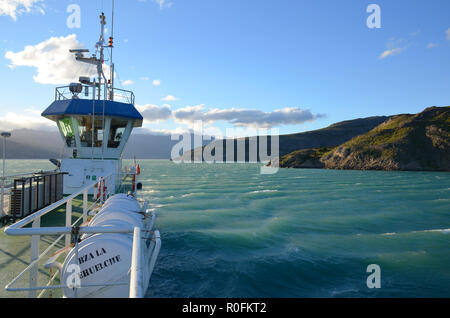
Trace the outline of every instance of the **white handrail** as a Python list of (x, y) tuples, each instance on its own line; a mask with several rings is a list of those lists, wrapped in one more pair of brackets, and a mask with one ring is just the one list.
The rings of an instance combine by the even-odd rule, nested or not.
[(130, 291), (129, 298), (143, 298), (142, 291), (142, 283), (141, 279), (142, 274), (141, 267), (141, 229), (135, 226), (134, 231), (133, 243), (132, 256), (131, 270), (130, 281)]
[(149, 280), (152, 275), (160, 249), (161, 249), (161, 238), (160, 233), (159, 231), (155, 231), (154, 235), (154, 239), (155, 245), (150, 262), (149, 275)]
[[(52, 235), (71, 234), (73, 227), (47, 227), (45, 228), (34, 228), (18, 229), (14, 229), (8, 230), (7, 234), (11, 236), (22, 236), (45, 235)], [(93, 234), (97, 233), (101, 234), (120, 233), (122, 234), (133, 233), (134, 230), (133, 227), (121, 226), (117, 226), (113, 227), (79, 227), (79, 234)]]

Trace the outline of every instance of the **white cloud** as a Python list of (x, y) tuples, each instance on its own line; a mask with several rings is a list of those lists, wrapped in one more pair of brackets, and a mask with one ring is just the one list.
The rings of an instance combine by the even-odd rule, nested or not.
[(161, 81), (159, 80), (153, 80), (152, 83), (154, 86), (159, 86), (161, 83)]
[[(169, 8), (173, 5), (172, 1), (168, 0), (150, 0), (153, 2), (159, 5), (160, 9)], [(144, 3), (148, 1), (146, 0), (138, 0), (138, 2)]]
[[(96, 75), (96, 66), (76, 61), (72, 53), (69, 52), (70, 49), (79, 49), (84, 47), (76, 38), (76, 34), (72, 34), (65, 37), (53, 37), (36, 45), (29, 45), (25, 47), (23, 51), (15, 53), (11, 51), (6, 52), (5, 58), (11, 60), (10, 68), (12, 69), (18, 66), (36, 67), (37, 71), (37, 75), (33, 77), (34, 81), (41, 84), (51, 84), (55, 85), (68, 84), (71, 82), (77, 82), (80, 76), (87, 76), (92, 77)], [(109, 79), (109, 67), (104, 65), (105, 74)]]
[(176, 101), (180, 99), (175, 97), (176, 96), (170, 95), (168, 95), (160, 100), (165, 101)]
[(145, 122), (158, 122), (167, 120), (171, 118), (172, 116), (172, 110), (170, 109), (170, 105), (164, 104), (166, 105), (160, 106), (159, 106), (151, 104), (146, 104), (148, 105), (137, 105), (136, 107), (144, 118)]
[(448, 29), (447, 29), (445, 33), (446, 33), (446, 38), (449, 42), (450, 40), (450, 28)]
[(39, 4), (44, 0), (0, 0), (0, 16), (4, 15), (9, 16), (14, 20), (17, 20), (17, 16), (22, 14), (26, 12), (27, 13), (34, 11), (40, 12), (41, 14), (45, 14), (44, 8), (44, 4)]
[(154, 0), (154, 2), (155, 2), (159, 5), (160, 9), (166, 8), (170, 8), (173, 4), (171, 1), (165, 0)]
[(140, 79), (145, 81), (149, 81), (151, 79), (148, 77), (141, 77)]
[(391, 38), (388, 42), (386, 46), (387, 46), (386, 50), (382, 52), (382, 53), (379, 57), (380, 60), (385, 58), (389, 56), (393, 56), (398, 55), (405, 51), (411, 44), (408, 40)]
[(153, 129), (145, 127), (139, 127), (141, 128), (137, 128), (133, 129), (133, 133), (136, 134), (146, 134), (164, 136), (178, 135), (182, 135), (188, 133), (192, 133), (194, 132), (190, 129), (179, 127), (176, 128), (171, 130), (172, 129)]
[(324, 117), (324, 115), (314, 115), (308, 110), (303, 110), (299, 108), (285, 108), (268, 112), (264, 112), (259, 110), (231, 108), (233, 109), (205, 109), (205, 105), (189, 106), (173, 111), (171, 109), (170, 105), (166, 104), (159, 106), (151, 104), (141, 105), (136, 106), (143, 116), (146, 123), (159, 122), (173, 119), (176, 123), (184, 125), (192, 129), (196, 121), (202, 121), (205, 126), (209, 126), (218, 121), (223, 121), (231, 124), (237, 127), (264, 128), (269, 128), (278, 126), (303, 124)]
[(177, 110), (173, 112), (173, 116), (174, 116), (176, 122), (181, 124), (185, 124), (191, 127), (193, 123), (198, 120), (204, 120), (203, 114), (205, 106), (204, 104), (200, 104), (202, 105), (192, 106), (187, 106), (183, 108)]
[(303, 110), (299, 108), (285, 108), (269, 112), (264, 112), (259, 110), (243, 109), (237, 109), (235, 108), (222, 110), (220, 109), (215, 109), (205, 110), (204, 105), (199, 105), (195, 106), (190, 106), (174, 111), (173, 115), (176, 122), (187, 125), (191, 127), (195, 121), (201, 120), (204, 124), (208, 125), (218, 121), (224, 121), (232, 124), (237, 127), (268, 128), (276, 126), (302, 124), (306, 122), (312, 121), (325, 116), (321, 115), (314, 115), (308, 110)]
[(431, 42), (427, 44), (427, 49), (431, 49), (432, 48), (440, 46), (439, 45), (435, 43)]
[(122, 85), (125, 86), (133, 85), (135, 83), (131, 80), (124, 80), (126, 81), (122, 81)]
[(392, 48), (394, 49), (389, 49), (384, 51), (380, 56), (379, 59), (383, 59), (389, 56), (392, 56), (397, 55), (403, 52), (404, 50), (404, 48)]
[(0, 130), (5, 131), (3, 130), (9, 131), (17, 129), (21, 129), (48, 130), (56, 130), (56, 126), (54, 122), (48, 119), (41, 117), (42, 112), (34, 109), (26, 109), (19, 114), (14, 112), (9, 112), (5, 115), (0, 117)]

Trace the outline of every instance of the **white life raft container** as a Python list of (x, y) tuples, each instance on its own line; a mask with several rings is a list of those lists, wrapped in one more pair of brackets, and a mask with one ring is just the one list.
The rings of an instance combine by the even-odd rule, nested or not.
[[(74, 248), (69, 253), (61, 269), (61, 277), (64, 284), (76, 282), (73, 275), (78, 275), (81, 286), (89, 284), (124, 283), (124, 285), (102, 286), (75, 288), (64, 288), (64, 297), (71, 298), (75, 297), (82, 298), (127, 298), (129, 294), (130, 271), (133, 245), (133, 234), (90, 234), (81, 236), (81, 241), (78, 245), (78, 255)], [(145, 216), (140, 211), (140, 206), (136, 199), (130, 196), (119, 194), (106, 201), (102, 209), (89, 223), (88, 227), (104, 227), (127, 226), (131, 228), (138, 227), (145, 230)], [(145, 247), (145, 243), (141, 244)]]
[[(89, 227), (112, 226), (117, 225), (117, 221), (120, 221), (121, 225), (130, 225), (134, 227), (138, 227), (142, 229), (144, 226), (144, 220), (145, 216), (140, 212), (136, 212), (135, 208), (132, 204), (132, 202), (116, 201), (110, 201), (108, 205), (104, 206), (89, 223)], [(85, 234), (80, 238), (83, 240), (93, 235), (91, 234)]]
[(103, 206), (103, 209), (107, 208), (108, 206), (112, 205), (116, 207), (125, 207), (128, 211), (133, 212), (140, 212), (141, 208), (138, 202), (133, 197), (126, 194), (118, 194), (114, 196), (113, 196), (106, 201)]

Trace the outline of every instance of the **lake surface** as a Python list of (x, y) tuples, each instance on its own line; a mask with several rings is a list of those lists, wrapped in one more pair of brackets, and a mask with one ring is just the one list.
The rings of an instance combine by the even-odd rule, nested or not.
[[(305, 170), (282, 169), (275, 175), (260, 175), (259, 165), (251, 164), (177, 164), (166, 161), (140, 160), (141, 172), (140, 181), (144, 186), (141, 196), (149, 199), (158, 216), (157, 225), (162, 235), (162, 249), (146, 297), (450, 297), (450, 173)], [(46, 161), (8, 161), (8, 173), (26, 170), (54, 168)], [(378, 264), (381, 269), (381, 289), (368, 289), (366, 282), (369, 275), (366, 271), (369, 264)]]

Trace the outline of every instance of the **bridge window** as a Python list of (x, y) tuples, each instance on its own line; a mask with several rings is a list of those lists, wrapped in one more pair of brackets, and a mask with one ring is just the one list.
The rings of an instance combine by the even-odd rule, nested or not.
[(108, 141), (108, 147), (111, 148), (117, 148), (119, 147), (126, 129), (127, 125), (127, 120), (122, 120), (114, 118), (111, 121), (110, 133)]
[(60, 129), (65, 139), (65, 141), (68, 147), (73, 148), (74, 148), (76, 143), (75, 142), (74, 130), (72, 124), (72, 119), (70, 118), (64, 118), (59, 120)]
[[(93, 120), (92, 116), (77, 117), (78, 125), (78, 129), (80, 137), (81, 147), (92, 147), (92, 142), (94, 142), (94, 147), (102, 147), (103, 141), (103, 121), (101, 118), (95, 119), (93, 128)], [(91, 133), (94, 131), (94, 134)]]

